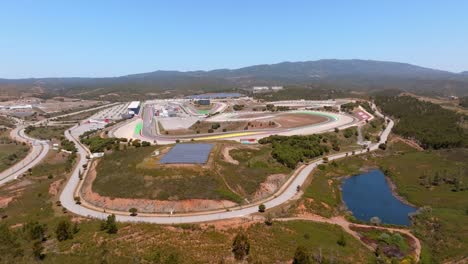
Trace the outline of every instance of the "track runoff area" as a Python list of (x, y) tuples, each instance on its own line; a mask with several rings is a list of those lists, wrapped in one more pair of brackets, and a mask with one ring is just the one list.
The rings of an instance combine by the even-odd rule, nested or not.
[[(303, 101), (305, 100), (258, 103), (249, 97), (241, 99), (233, 99), (211, 100), (209, 105), (201, 107), (195, 99), (174, 99), (145, 101), (142, 106), (140, 112), (136, 118), (115, 130), (114, 136), (143, 140), (158, 144), (172, 144), (177, 142), (200, 141), (229, 140), (239, 141), (243, 143), (256, 143), (259, 139), (274, 135), (282, 135), (286, 136), (299, 135), (308, 135), (332, 131), (336, 128), (343, 129), (357, 125), (365, 120), (357, 113), (353, 115), (345, 113), (339, 111), (341, 104), (352, 102), (351, 100)], [(264, 110), (268, 104), (277, 108), (282, 107), (279, 111)], [(232, 108), (240, 103), (244, 106), (242, 110), (236, 111)], [(326, 111), (324, 107), (331, 110)]]

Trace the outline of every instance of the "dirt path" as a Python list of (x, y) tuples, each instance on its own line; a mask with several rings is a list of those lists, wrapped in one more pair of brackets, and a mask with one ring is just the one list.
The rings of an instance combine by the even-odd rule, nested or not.
[(223, 148), (222, 153), (224, 161), (225, 161), (232, 164), (237, 165), (239, 164), (239, 161), (236, 160), (232, 158), (232, 157), (229, 153), (231, 150), (236, 149), (239, 147), (231, 146), (227, 146)]
[(411, 140), (402, 138), (402, 137), (397, 136), (393, 136), (392, 140), (390, 141), (400, 141), (415, 149), (419, 151), (424, 151), (424, 149), (417, 143)]
[(318, 215), (312, 214), (305, 215), (301, 215), (296, 217), (284, 218), (274, 219), (280, 221), (286, 221), (303, 220), (338, 225), (344, 229), (348, 233), (358, 240), (365, 246), (370, 250), (374, 251), (375, 249), (371, 246), (362, 242), (361, 238), (357, 232), (351, 229), (351, 227), (356, 227), (371, 228), (390, 231), (395, 232), (403, 233), (409, 237), (413, 240), (414, 253), (413, 254), (418, 263), (420, 259), (421, 249), (421, 244), (418, 238), (415, 237), (408, 229), (387, 227), (375, 226), (360, 224), (351, 223), (341, 216), (334, 217), (330, 218), (326, 218)]

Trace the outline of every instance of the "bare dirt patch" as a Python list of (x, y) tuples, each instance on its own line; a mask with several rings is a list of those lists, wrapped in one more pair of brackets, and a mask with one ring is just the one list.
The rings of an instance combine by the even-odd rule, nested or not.
[(14, 197), (0, 197), (0, 208), (4, 208), (8, 206), (9, 203), (12, 202)]
[(265, 182), (261, 183), (259, 188), (255, 193), (253, 196), (255, 200), (259, 200), (263, 198), (265, 198), (271, 195), (281, 187), (284, 183), (288, 177), (288, 175), (284, 174), (273, 174), (268, 176)]
[(242, 217), (230, 219), (222, 220), (220, 220), (201, 225), (202, 228), (213, 227), (216, 229), (214, 230), (223, 231), (231, 230), (233, 229), (240, 228), (244, 230), (247, 230), (251, 225), (265, 221), (263, 217), (258, 217), (252, 216), (250, 217)]
[(284, 128), (292, 128), (310, 125), (320, 123), (327, 121), (327, 118), (319, 115), (307, 114), (299, 114), (295, 113), (297, 114), (283, 114), (274, 119), (274, 121), (278, 123)]
[(229, 153), (231, 150), (237, 148), (233, 146), (228, 146), (223, 148), (222, 153), (224, 161), (225, 161), (232, 164), (237, 165), (239, 164), (239, 161), (236, 160), (231, 157)]
[(239, 164), (239, 161), (235, 160), (230, 154), (230, 151), (235, 149), (246, 148), (251, 149), (258, 150), (258, 148), (253, 146), (240, 146), (238, 145), (234, 146), (230, 145), (232, 146), (227, 145), (229, 146), (224, 146), (222, 149), (222, 156), (223, 160), (227, 162), (232, 164), (237, 165)]
[(419, 151), (424, 151), (424, 149), (417, 143), (411, 140), (402, 138), (398, 136), (393, 136), (391, 142), (400, 141), (415, 149)]
[(61, 184), (63, 181), (63, 179), (58, 179), (60, 180), (54, 181), (54, 182), (50, 184), (49, 189), (49, 195), (54, 196), (56, 196), (59, 192)]

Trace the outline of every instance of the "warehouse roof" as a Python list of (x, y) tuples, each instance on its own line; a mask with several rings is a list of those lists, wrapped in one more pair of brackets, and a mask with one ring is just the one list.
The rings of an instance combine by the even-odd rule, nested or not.
[(128, 108), (134, 109), (132, 108), (138, 108), (140, 104), (140, 101), (132, 101), (128, 106)]

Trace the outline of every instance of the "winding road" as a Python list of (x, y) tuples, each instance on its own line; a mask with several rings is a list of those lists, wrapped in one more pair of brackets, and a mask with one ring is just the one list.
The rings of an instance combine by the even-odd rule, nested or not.
[(26, 135), (24, 131), (24, 127), (21, 125), (13, 129), (10, 133), (10, 137), (14, 140), (19, 142), (23, 142), (30, 145), (31, 149), (26, 157), (9, 168), (0, 173), (0, 186), (8, 182), (19, 178), (20, 177), (31, 168), (37, 165), (47, 154), (49, 150), (49, 145), (47, 141), (43, 141), (32, 138)]
[[(104, 219), (111, 214), (115, 214), (118, 222), (140, 222), (162, 224), (199, 223), (247, 216), (258, 212), (258, 205), (263, 203), (268, 208), (273, 208), (298, 197), (297, 186), (301, 186), (316, 167), (324, 162), (323, 159), (318, 159), (298, 168), (291, 178), (272, 196), (261, 201), (244, 206), (240, 206), (227, 209), (195, 213), (173, 214), (175, 215), (140, 213), (135, 216), (131, 216), (126, 212), (102, 209), (90, 204), (81, 198), (79, 191), (83, 182), (80, 178), (80, 174), (85, 173), (84, 164), (88, 165), (89, 160), (85, 157), (91, 153), (79, 140), (79, 135), (88, 129), (86, 124), (78, 124), (65, 132), (65, 137), (74, 143), (78, 151), (78, 161), (75, 168), (60, 195), (60, 200), (63, 207), (75, 214), (93, 218)], [(26, 158), (0, 174), (0, 185), (17, 178), (29, 169), (38, 164), (45, 156), (49, 150), (48, 142), (36, 140), (25, 135), (23, 126), (19, 126), (10, 132), (13, 139), (31, 144), (33, 149)], [(340, 225), (344, 230), (360, 240), (356, 232), (350, 229), (350, 225), (354, 225), (341, 218), (329, 219), (318, 216), (311, 216), (304, 218), (299, 217), (287, 219), (278, 219), (279, 221), (298, 220), (307, 220)], [(379, 142), (372, 144), (366, 149), (358, 149), (353, 153), (357, 155), (370, 151), (378, 150), (380, 144), (386, 142), (394, 124), (392, 120), (387, 118), (388, 122), (386, 128), (381, 133)], [(406, 229), (377, 227), (385, 230), (401, 232), (410, 236), (415, 242), (415, 258), (419, 261), (421, 250), (420, 241)], [(349, 156), (351, 152), (344, 152), (328, 156), (328, 160), (335, 160)], [(377, 116), (384, 118), (382, 114), (376, 110), (373, 104)], [(76, 202), (75, 197), (80, 197), (80, 205)], [(369, 227), (364, 224), (357, 226)], [(365, 246), (372, 250), (370, 246)]]
[[(9, 168), (0, 173), (0, 186), (1, 186), (11, 181), (19, 178), (26, 172), (41, 162), (46, 156), (50, 148), (48, 141), (40, 140), (27, 136), (24, 131), (25, 127), (22, 120), (14, 118), (17, 123), (17, 127), (13, 129), (10, 133), (10, 137), (14, 140), (19, 142), (23, 142), (31, 146), (31, 149), (26, 157)], [(119, 103), (111, 103), (70, 113), (38, 121), (33, 125), (43, 125), (47, 123), (51, 120), (57, 118), (69, 116), (100, 109), (104, 108), (118, 104)]]

